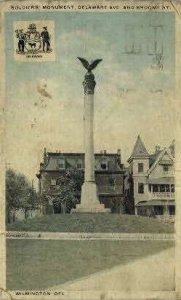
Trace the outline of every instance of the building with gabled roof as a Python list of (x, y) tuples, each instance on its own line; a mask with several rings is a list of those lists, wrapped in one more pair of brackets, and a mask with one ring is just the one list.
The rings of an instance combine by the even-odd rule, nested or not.
[[(175, 142), (174, 139), (170, 146), (162, 149), (158, 146), (155, 147), (155, 151), (153, 154), (149, 154), (143, 142), (138, 135), (132, 154), (128, 160), (129, 165), (128, 169), (129, 183), (131, 184), (125, 184), (125, 195), (129, 195), (130, 199), (134, 202), (135, 214), (144, 215), (175, 215), (175, 196), (174, 173), (174, 164)], [(128, 179), (126, 182), (128, 183)]]

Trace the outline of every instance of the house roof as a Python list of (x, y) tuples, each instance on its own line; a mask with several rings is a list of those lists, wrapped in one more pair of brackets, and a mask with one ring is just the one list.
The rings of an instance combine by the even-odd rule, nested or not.
[[(69, 153), (49, 152), (44, 153), (44, 162), (40, 164), (40, 171), (62, 171), (62, 170), (74, 167), (77, 168), (77, 164), (81, 163), (81, 170), (84, 170), (84, 153)], [(119, 153), (108, 153), (104, 151), (103, 153), (95, 153), (95, 170), (96, 172), (105, 173), (107, 174), (112, 172), (123, 173), (123, 166), (121, 163), (121, 158)], [(107, 166), (106, 169), (101, 168), (101, 164), (105, 161)], [(62, 167), (59, 165), (61, 164), (65, 165)]]
[(154, 153), (150, 155), (149, 159), (150, 163), (150, 168), (152, 166), (157, 159), (159, 155), (162, 151), (163, 150), (159, 150)]
[(169, 149), (173, 157), (175, 157), (175, 140), (174, 138), (170, 146), (169, 145)]
[[(69, 156), (77, 157), (75, 156), (84, 157), (85, 153), (81, 152), (48, 152), (46, 153), (50, 156), (66, 157)], [(117, 153), (112, 153), (103, 152), (99, 153), (95, 153), (95, 156), (106, 156), (104, 157), (111, 156), (115, 156), (119, 154)]]
[[(169, 151), (169, 149), (165, 148), (161, 151), (160, 151), (156, 157), (155, 161), (154, 162), (151, 166), (147, 173), (149, 175), (152, 171), (157, 165), (158, 163), (163, 164), (163, 160), (162, 159), (166, 153), (169, 157), (171, 162), (173, 162), (174, 158), (173, 157)], [(167, 164), (168, 166), (168, 162), (167, 160)]]
[(149, 154), (144, 144), (139, 135), (138, 135), (135, 145), (133, 149), (133, 151), (129, 159), (128, 158), (128, 162), (134, 158), (140, 158), (149, 157)]
[(174, 184), (174, 177), (161, 177), (157, 178), (148, 178), (147, 183), (150, 184)]

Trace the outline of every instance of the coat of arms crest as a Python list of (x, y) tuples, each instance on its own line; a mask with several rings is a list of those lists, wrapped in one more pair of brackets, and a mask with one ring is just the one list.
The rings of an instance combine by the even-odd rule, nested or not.
[(26, 32), (23, 28), (15, 30), (17, 40), (18, 40), (16, 52), (18, 54), (34, 53), (32, 54), (39, 53), (48, 53), (52, 52), (51, 45), (51, 36), (48, 30), (47, 26), (42, 27), (42, 31), (39, 31), (35, 23), (31, 23), (28, 27)]

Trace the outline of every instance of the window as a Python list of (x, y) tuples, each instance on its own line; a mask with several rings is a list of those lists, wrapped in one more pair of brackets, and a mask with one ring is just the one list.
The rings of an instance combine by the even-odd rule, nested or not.
[(116, 184), (116, 179), (111, 177), (110, 179), (109, 177), (109, 183), (111, 186), (115, 186)]
[(161, 184), (163, 185), (160, 185), (160, 192), (165, 192), (166, 190), (165, 189), (165, 185)]
[(164, 193), (165, 192), (170, 192), (170, 186), (167, 184), (164, 184), (160, 185), (160, 192)]
[(142, 173), (143, 171), (143, 163), (138, 163), (138, 173)]
[(155, 215), (163, 215), (163, 206), (154, 206)]
[(51, 185), (54, 186), (56, 185), (56, 180), (55, 179), (51, 179)]
[(64, 164), (62, 163), (58, 165), (60, 169), (64, 169)]
[(102, 170), (106, 170), (107, 168), (107, 163), (106, 162), (102, 162), (101, 164), (101, 168)]
[(142, 183), (138, 183), (138, 192), (139, 194), (143, 194), (144, 192), (144, 184)]
[(65, 160), (63, 159), (58, 159), (58, 168), (61, 169), (65, 169)]
[(153, 187), (153, 192), (158, 192), (159, 190), (158, 189), (158, 185), (154, 184)]
[(175, 191), (175, 187), (173, 183), (171, 186), (171, 192), (174, 193)]
[(167, 183), (167, 185), (165, 185), (165, 190), (166, 192), (170, 192), (170, 187)]
[(168, 165), (164, 165), (163, 167), (163, 171), (166, 172), (168, 172), (169, 168), (169, 166)]
[(82, 168), (82, 164), (81, 163), (77, 163), (77, 168), (80, 169)]
[(171, 215), (175, 215), (175, 206), (171, 206), (173, 205), (169, 206), (169, 214)]

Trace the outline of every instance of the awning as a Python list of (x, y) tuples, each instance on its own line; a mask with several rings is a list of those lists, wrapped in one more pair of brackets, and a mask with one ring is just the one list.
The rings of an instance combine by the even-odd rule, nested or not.
[(158, 178), (148, 178), (147, 181), (148, 184), (174, 184), (174, 177), (162, 177)]
[(149, 200), (151, 201), (147, 201), (143, 202), (143, 201), (136, 204), (136, 207), (140, 207), (151, 206), (175, 206), (175, 201), (173, 200)]
[(160, 163), (158, 164), (163, 165), (173, 165), (173, 161), (169, 160), (162, 160), (158, 162)]

